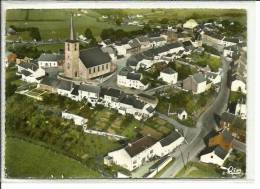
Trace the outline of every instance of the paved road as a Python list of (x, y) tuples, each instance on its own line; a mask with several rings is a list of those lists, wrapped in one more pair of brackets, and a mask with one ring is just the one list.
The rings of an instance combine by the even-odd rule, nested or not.
[(215, 113), (219, 114), (225, 111), (227, 104), (229, 96), (230, 91), (228, 87), (227, 86), (227, 72), (229, 68), (229, 62), (227, 62), (223, 57), (222, 60), (222, 64), (223, 72), (222, 79), (221, 88), (217, 97), (213, 104), (200, 116), (196, 125), (196, 129), (192, 136), (190, 136), (191, 139), (188, 144), (185, 144), (180, 147), (173, 155), (175, 158), (175, 162), (159, 177), (164, 178), (171, 178), (175, 177), (178, 172), (184, 167), (184, 161), (185, 163), (193, 159), (197, 156), (199, 152), (205, 148), (205, 144), (203, 140), (204, 137), (217, 126), (215, 121), (214, 116)]

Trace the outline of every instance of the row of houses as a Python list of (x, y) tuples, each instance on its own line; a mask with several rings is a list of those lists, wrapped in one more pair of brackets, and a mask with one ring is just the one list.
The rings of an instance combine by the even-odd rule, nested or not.
[(165, 156), (171, 153), (172, 152), (179, 146), (184, 142), (184, 137), (177, 131), (172, 131), (169, 135), (162, 139), (158, 141), (153, 138), (149, 136), (145, 136), (129, 144), (123, 148), (115, 151), (109, 152), (107, 156), (105, 157), (104, 158), (104, 164), (109, 166), (115, 164), (124, 168), (130, 171), (132, 171), (136, 169), (152, 159), (158, 157), (160, 158)]
[(91, 104), (93, 106), (99, 104), (104, 106), (110, 108), (117, 110), (119, 114), (125, 115), (129, 114), (133, 115), (135, 119), (139, 120), (146, 119), (154, 115), (154, 110), (158, 102), (157, 98), (148, 97), (140, 94), (135, 96), (133, 95), (125, 94), (123, 91), (112, 88), (104, 88), (97, 86), (86, 84), (76, 84), (70, 81), (49, 77), (44, 77), (40, 83), (38, 84), (38, 88), (50, 91), (50, 92), (60, 94), (58, 95), (65, 96), (76, 101), (84, 101)]

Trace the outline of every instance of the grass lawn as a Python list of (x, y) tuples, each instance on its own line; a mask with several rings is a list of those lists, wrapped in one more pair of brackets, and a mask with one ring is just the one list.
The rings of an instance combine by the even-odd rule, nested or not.
[(223, 176), (218, 172), (217, 171), (217, 167), (213, 165), (209, 164), (206, 164), (198, 162), (190, 162), (185, 166), (187, 166), (186, 171), (184, 167), (176, 176), (176, 178), (220, 178)]
[(46, 178), (50, 178), (52, 174), (54, 178), (61, 178), (62, 174), (66, 179), (71, 177), (76, 178), (96, 178), (101, 176), (97, 172), (88, 168), (84, 166), (80, 163), (61, 154), (58, 154), (45, 148), (19, 139), (6, 137), (6, 148), (5, 163), (7, 177), (12, 178)]
[(221, 63), (219, 62), (221, 62), (220, 58), (212, 56), (213, 55), (205, 54), (207, 53), (201, 54), (193, 53), (191, 57), (195, 64), (197, 64), (199, 66), (204, 67), (208, 65), (213, 72), (217, 72), (221, 65)]

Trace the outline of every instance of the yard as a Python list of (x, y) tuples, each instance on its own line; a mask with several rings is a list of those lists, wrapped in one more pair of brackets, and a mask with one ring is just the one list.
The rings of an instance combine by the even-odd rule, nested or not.
[(62, 176), (65, 178), (97, 178), (101, 176), (96, 170), (92, 170), (85, 166), (79, 162), (68, 157), (45, 148), (20, 139), (8, 137), (7, 136), (6, 141), (5, 161), (6, 175), (9, 178), (35, 178), (39, 179), (56, 178), (62, 178)]
[(176, 178), (188, 178), (186, 179), (191, 178), (195, 178), (201, 179), (206, 178), (204, 179), (212, 178), (216, 178), (214, 179), (221, 178), (222, 178), (222, 175), (216, 166), (208, 164), (206, 164), (198, 162), (189, 162), (186, 166), (186, 170), (184, 167), (176, 176)]
[(194, 63), (195, 64), (201, 67), (204, 67), (208, 65), (210, 67), (211, 71), (216, 72), (217, 72), (221, 65), (221, 61), (219, 57), (215, 56), (205, 53), (202, 54), (194, 53), (191, 56), (191, 57)]

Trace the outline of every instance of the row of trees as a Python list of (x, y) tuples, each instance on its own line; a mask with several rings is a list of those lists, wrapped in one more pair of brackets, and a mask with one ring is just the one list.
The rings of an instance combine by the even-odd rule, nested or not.
[(41, 41), (42, 38), (41, 37), (40, 33), (39, 28), (35, 27), (26, 27), (22, 28), (24, 27), (19, 27), (12, 25), (9, 27), (11, 28), (17, 32), (24, 32), (28, 31), (29, 32), (31, 37), (37, 41)]

